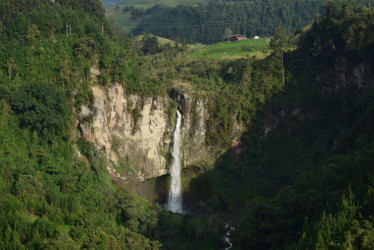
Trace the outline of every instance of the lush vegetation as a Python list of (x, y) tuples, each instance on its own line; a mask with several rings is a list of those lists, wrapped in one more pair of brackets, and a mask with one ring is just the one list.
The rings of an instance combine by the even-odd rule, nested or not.
[[(104, 85), (117, 80), (126, 87), (127, 91), (145, 94), (156, 94), (161, 89), (152, 87), (155, 81), (145, 81), (150, 75), (141, 73), (147, 70), (137, 56), (138, 52), (128, 39), (112, 30), (105, 18), (100, 1), (71, 1), (67, 0), (43, 1), (3, 0), (0, 7), (0, 163), (0, 249), (70, 249), (89, 248), (112, 249), (172, 249), (181, 248), (180, 242), (184, 242), (184, 248), (189, 249), (208, 244), (212, 249), (219, 243), (218, 230), (220, 226), (216, 221), (207, 222), (204, 218), (170, 214), (129, 192), (126, 188), (114, 186), (106, 169), (107, 162), (95, 148), (93, 144), (79, 137), (73, 123), (82, 104), (91, 105), (94, 99), (89, 85), (100, 84)], [(100, 76), (91, 75), (91, 68), (100, 70)], [(70, 25), (71, 32), (66, 26)]]
[(192, 5), (197, 6), (199, 3), (204, 5), (208, 4), (209, 0), (128, 0), (124, 1), (120, 1), (120, 3), (112, 6), (107, 3), (106, 14), (109, 17), (114, 21), (117, 26), (121, 28), (121, 30), (129, 34), (137, 26), (141, 19), (135, 13), (143, 13), (147, 9), (152, 7), (156, 5), (162, 5), (170, 7), (174, 7), (178, 5)]
[(118, 5), (117, 6), (122, 9), (124, 7), (130, 7), (132, 6), (136, 8), (140, 8), (147, 9), (156, 5), (163, 5), (171, 7), (174, 7), (178, 5), (191, 5), (206, 4), (210, 1), (208, 0), (125, 0), (127, 1), (123, 1)]
[(258, 56), (260, 57), (266, 55), (269, 49), (269, 45), (268, 41), (271, 39), (250, 39), (252, 40), (247, 40), (232, 42), (225, 42), (219, 43), (212, 45), (204, 46), (197, 49), (193, 52), (189, 54), (189, 58), (202, 58), (206, 57), (211, 58), (224, 58), (228, 57), (231, 58), (235, 58), (249, 56)]
[[(283, 52), (283, 62), (278, 51), (273, 52), (279, 64), (283, 63), (285, 71), (285, 88), (258, 107), (247, 133), (243, 138), (242, 144), (229, 151), (217, 161), (214, 170), (195, 180), (195, 190), (205, 190), (206, 196), (202, 195), (201, 200), (209, 200), (212, 196), (221, 201), (213, 203), (217, 208), (227, 206), (238, 223), (237, 230), (234, 234), (234, 245), (241, 249), (370, 249), (374, 248), (373, 227), (374, 223), (373, 214), (374, 142), (373, 125), (373, 52), (374, 38), (371, 33), (374, 23), (374, 10), (355, 5), (349, 0), (345, 5), (339, 1), (330, 1), (326, 7), (326, 14), (316, 19), (307, 31), (299, 35), (298, 48), (293, 51)], [(278, 49), (282, 47), (279, 41), (271, 43)]]
[[(320, 0), (312, 1), (299, 0), (273, 1), (269, 0), (263, 1), (253, 0), (235, 1), (231, 0), (227, 1), (194, 1), (190, 0), (174, 1), (163, 0), (157, 1), (127, 1), (107, 10), (107, 15), (113, 18), (114, 23), (128, 34), (139, 35), (148, 32), (158, 36), (174, 40), (183, 41), (187, 43), (200, 43), (209, 44), (222, 41), (228, 33), (235, 34), (239, 33), (251, 37), (258, 35), (264, 37), (272, 35), (278, 26), (282, 26), (289, 31), (294, 31), (308, 24), (317, 15), (323, 13), (323, 5), (324, 1)], [(355, 2), (372, 5), (374, 0), (360, 0)]]
[[(221, 41), (227, 32), (224, 32), (228, 29), (234, 34), (239, 33), (251, 37), (256, 35), (265, 36), (270, 36), (279, 25), (285, 26), (288, 30), (294, 30), (306, 24), (322, 11), (322, 1), (254, 1), (232, 2), (211, 2), (207, 5), (203, 6), (180, 5), (175, 7), (169, 7), (162, 5), (157, 5), (146, 10), (135, 8), (124, 8), (122, 15), (128, 16), (127, 12), (131, 14), (132, 26), (137, 25), (137, 27), (131, 32), (135, 35), (141, 34), (145, 32), (149, 32), (158, 36), (193, 43), (197, 42), (204, 43), (213, 43)], [(122, 16), (116, 13), (115, 20), (120, 20)], [(129, 25), (124, 23), (119, 24), (120, 27), (125, 27)]]
[[(67, 249), (90, 248), (113, 249), (215, 249), (219, 247), (222, 224), (216, 218), (223, 213), (238, 224), (233, 239), (236, 249), (294, 249), (333, 248), (374, 249), (373, 195), (374, 161), (373, 106), (374, 11), (351, 2), (329, 1), (325, 8), (325, 14), (319, 17), (307, 28), (296, 33), (297, 47), (285, 29), (277, 28), (270, 45), (273, 53), (265, 58), (245, 57), (234, 59), (201, 57), (189, 59), (189, 48), (181, 39), (174, 44), (160, 43), (158, 39), (148, 34), (134, 43), (108, 24), (99, 1), (47, 0), (2, 0), (0, 8), (0, 249)], [(196, 207), (205, 216), (172, 214), (129, 192), (126, 187), (114, 186), (106, 169), (107, 162), (91, 143), (83, 139), (73, 126), (82, 104), (92, 105), (93, 96), (89, 87), (94, 84), (105, 86), (115, 82), (123, 85), (127, 93), (154, 96), (179, 92), (206, 99), (210, 117), (207, 121), (207, 145), (226, 149), (232, 145), (230, 135), (237, 121), (246, 126), (247, 130), (240, 143), (217, 160), (212, 170), (192, 180), (188, 191), (195, 193)], [(181, 18), (194, 7), (177, 7), (173, 9), (157, 6), (144, 17), (158, 9), (166, 12), (180, 10)], [(209, 5), (215, 15), (225, 4), (218, 3)], [(262, 24), (264, 33), (275, 31), (275, 25)], [(216, 47), (239, 46), (240, 43), (225, 44)], [(284, 26), (303, 25), (302, 21)], [(238, 53), (238, 48), (229, 48), (232, 53)], [(218, 34), (213, 28), (208, 34)], [(98, 69), (101, 75), (91, 74)], [(231, 4), (233, 11), (239, 5)]]

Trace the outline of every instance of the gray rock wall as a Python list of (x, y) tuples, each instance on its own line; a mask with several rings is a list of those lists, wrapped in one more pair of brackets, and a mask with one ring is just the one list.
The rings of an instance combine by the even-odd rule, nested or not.
[[(116, 84), (109, 87), (92, 87), (95, 100), (92, 110), (86, 106), (82, 107), (81, 117), (92, 115), (92, 123), (79, 122), (79, 128), (86, 139), (94, 143), (98, 150), (102, 151), (111, 164), (106, 167), (110, 173), (126, 182), (136, 182), (168, 174), (173, 131), (175, 126), (175, 120), (176, 106), (171, 105), (174, 101), (167, 96), (154, 98), (150, 97), (141, 97), (137, 95), (126, 95), (122, 86)], [(206, 122), (210, 115), (206, 107), (206, 99), (194, 99), (186, 94), (180, 96), (178, 103), (183, 113), (182, 128), (182, 157), (184, 166), (206, 164), (212, 163), (220, 150), (214, 146), (207, 146), (205, 142), (206, 128)], [(243, 129), (240, 125), (236, 124), (233, 133), (233, 144), (237, 141)], [(127, 171), (121, 171), (119, 166), (125, 167)]]

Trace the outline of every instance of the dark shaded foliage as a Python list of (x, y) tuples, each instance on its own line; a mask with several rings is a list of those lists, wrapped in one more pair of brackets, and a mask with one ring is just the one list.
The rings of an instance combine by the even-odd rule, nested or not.
[(40, 138), (52, 144), (55, 139), (60, 138), (67, 133), (71, 109), (68, 104), (67, 98), (64, 93), (51, 84), (35, 83), (24, 87), (17, 91), (12, 99), (11, 104), (13, 109), (20, 119), (20, 126), (24, 128), (28, 128), (32, 131), (37, 132)]
[[(374, 176), (373, 164), (374, 160), (373, 133), (374, 120), (373, 57), (371, 53), (365, 54), (361, 52), (374, 43), (371, 33), (374, 10), (355, 5), (351, 2), (331, 1), (326, 5), (326, 14), (316, 19), (309, 29), (301, 34), (298, 49), (284, 53), (286, 81), (284, 89), (266, 100), (262, 106), (257, 107), (255, 115), (242, 142), (239, 153), (236, 149), (232, 149), (216, 162), (215, 169), (201, 178), (207, 182), (212, 183), (210, 192), (216, 193), (220, 198), (220, 202), (226, 204), (238, 222), (237, 229), (234, 233), (233, 242), (238, 249), (338, 249), (346, 248), (361, 249), (370, 249), (373, 245), (372, 231), (373, 226), (372, 201), (372, 188)], [(369, 39), (363, 42), (347, 34), (351, 31)], [(352, 192), (356, 197), (354, 202)]]
[(157, 5), (143, 13), (139, 13), (140, 22), (137, 28), (133, 31), (134, 35), (141, 34), (145, 32), (149, 32), (155, 35), (167, 38), (174, 40), (178, 39), (189, 43), (199, 42), (208, 44), (222, 41), (226, 29), (230, 29), (235, 34), (241, 34), (251, 38), (256, 35), (263, 36), (271, 36), (277, 27), (281, 25), (288, 30), (295, 30), (307, 24), (313, 19), (315, 15), (321, 13), (323, 9), (323, 3), (319, 1), (257, 1), (253, 1), (229, 2), (231, 3), (217, 2), (211, 2), (206, 6), (189, 6), (181, 5), (173, 8)]

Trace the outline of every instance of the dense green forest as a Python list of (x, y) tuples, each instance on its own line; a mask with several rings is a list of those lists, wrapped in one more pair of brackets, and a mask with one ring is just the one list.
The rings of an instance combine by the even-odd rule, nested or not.
[[(275, 1), (267, 0), (263, 1), (253, 0), (241, 1), (209, 2), (209, 4), (196, 6), (188, 5), (181, 5), (174, 7), (169, 7), (162, 5), (157, 5), (148, 9), (143, 9), (127, 7), (123, 9), (123, 14), (130, 11), (132, 20), (139, 20), (137, 26), (131, 33), (137, 35), (149, 32), (155, 35), (175, 40), (177, 39), (189, 43), (194, 43), (198, 42), (207, 44), (219, 42), (233, 34), (242, 34), (248, 37), (258, 36), (267, 37), (272, 35), (278, 26), (282, 26), (289, 31), (294, 31), (308, 24), (318, 14), (323, 13), (323, 1), (316, 0), (310, 1), (301, 0), (293, 1)], [(372, 0), (368, 1), (360, 1), (366, 4), (373, 4)]]
[[(263, 60), (250, 57), (239, 59), (188, 59), (186, 45), (178, 43), (174, 46), (162, 45), (151, 36), (146, 35), (138, 45), (109, 25), (99, 1), (51, 0), (3, 0), (0, 6), (0, 249), (77, 249), (81, 248), (120, 249), (216, 249), (220, 247), (223, 228), (221, 217), (232, 220), (238, 227), (232, 234), (235, 249), (374, 249), (374, 182), (373, 86), (374, 72), (374, 9), (357, 5), (350, 1), (329, 1), (324, 8), (324, 14), (316, 18), (311, 25), (291, 36), (282, 28), (277, 29), (271, 42), (272, 54)], [(189, 84), (191, 97), (209, 97), (208, 108), (211, 115), (207, 123), (207, 145), (231, 147), (229, 135), (236, 119), (248, 127), (239, 144), (225, 152), (208, 171), (191, 180), (189, 192), (194, 193), (197, 214), (173, 214), (130, 192), (127, 187), (115, 185), (106, 169), (106, 159), (92, 144), (81, 137), (74, 124), (82, 104), (92, 105), (93, 95), (89, 87), (96, 84), (104, 86), (117, 82), (128, 92), (145, 96), (156, 96), (177, 91), (175, 81)], [(101, 73), (98, 79), (92, 79), (90, 67), (98, 67)], [(80, 151), (84, 157), (78, 157), (76, 150)]]
[[(259, 106), (254, 119), (242, 141), (242, 145), (229, 151), (217, 161), (214, 170), (195, 180), (196, 190), (201, 190), (204, 186), (208, 195), (202, 199), (214, 196), (219, 197), (222, 203), (216, 202), (217, 206), (227, 205), (238, 221), (238, 227), (234, 234), (234, 246), (240, 246), (239, 249), (370, 249), (374, 248), (373, 185), (374, 170), (373, 121), (374, 38), (372, 32), (374, 25), (374, 10), (357, 6), (350, 2), (342, 4), (337, 0), (326, 5), (326, 14), (316, 19), (307, 31), (299, 35), (298, 48), (284, 53), (284, 64), (286, 75), (284, 90), (267, 100), (264, 104)], [(206, 188), (209, 182), (211, 189)]]
[(320, 13), (323, 5), (318, 1), (253, 1), (234, 3), (229, 3), (211, 2), (206, 6), (187, 6), (181, 5), (173, 8), (160, 5), (157, 5), (143, 12), (131, 10), (133, 18), (141, 18), (141, 20), (133, 32), (136, 35), (146, 32), (175, 40), (176, 39), (190, 43), (200, 42), (201, 43), (213, 43), (221, 41), (225, 37), (225, 32), (235, 34), (239, 33), (249, 37), (257, 35), (264, 36), (270, 36), (278, 26), (282, 25), (288, 29), (294, 29), (306, 25), (316, 14)]
[[(135, 49), (128, 38), (112, 30), (105, 18), (100, 1), (71, 1), (67, 0), (45, 1), (4, 0), (0, 5), (0, 125), (0, 249), (77, 249), (81, 248), (120, 249), (172, 249), (181, 248), (180, 242), (184, 242), (182, 248), (189, 249), (209, 243), (211, 249), (219, 243), (218, 231), (221, 225), (214, 221), (207, 222), (204, 218), (171, 214), (128, 191), (126, 187), (114, 186), (106, 169), (106, 161), (91, 143), (79, 138), (73, 127), (73, 121), (81, 105), (92, 103), (90, 67), (95, 64), (103, 72), (97, 81), (104, 85), (117, 80), (126, 87), (128, 92), (137, 92), (143, 94), (157, 94), (160, 88), (142, 87), (144, 82), (154, 85), (154, 81), (145, 81), (147, 76)], [(77, 157), (77, 149), (86, 157)], [(70, 25), (69, 31), (65, 25)]]

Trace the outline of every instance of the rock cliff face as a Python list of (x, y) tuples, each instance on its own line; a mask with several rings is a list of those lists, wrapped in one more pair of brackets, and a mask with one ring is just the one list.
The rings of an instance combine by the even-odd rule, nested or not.
[[(183, 115), (182, 126), (182, 157), (184, 166), (193, 165), (198, 165), (212, 162), (217, 156), (219, 149), (205, 144), (205, 137), (207, 128), (206, 124), (209, 114), (206, 108), (206, 100), (200, 99), (195, 100), (186, 94), (177, 96), (176, 100), (172, 100), (167, 96), (154, 98), (150, 97), (141, 97), (137, 95), (127, 95), (119, 84), (104, 88), (92, 87), (95, 100), (91, 109), (86, 106), (82, 106), (81, 117), (93, 116), (92, 122), (88, 123), (81, 121), (79, 127), (84, 137), (93, 143), (97, 148), (103, 152), (111, 164), (106, 167), (113, 176), (120, 178), (126, 182), (135, 182), (168, 174), (173, 131), (175, 126), (175, 121), (177, 104)], [(235, 124), (232, 135), (233, 144), (239, 138), (243, 129), (239, 124)]]

